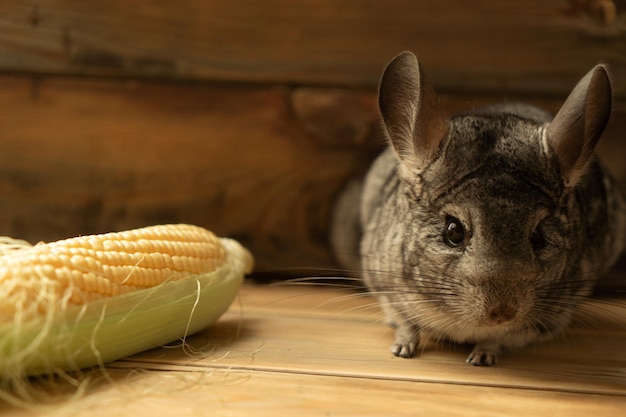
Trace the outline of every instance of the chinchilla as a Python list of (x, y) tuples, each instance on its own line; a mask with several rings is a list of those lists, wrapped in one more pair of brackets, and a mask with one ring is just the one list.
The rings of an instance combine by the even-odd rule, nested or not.
[(378, 298), (390, 325), (396, 328), (396, 338), (390, 350), (397, 356), (412, 357), (421, 338), (475, 344), (466, 362), (486, 366), (495, 364), (503, 348), (521, 346), (556, 335), (566, 328), (576, 307), (589, 295), (600, 272), (607, 270), (620, 255), (624, 241), (625, 206), (612, 179), (593, 153), (611, 113), (611, 83), (605, 66), (597, 65), (577, 84), (555, 117), (539, 109), (525, 104), (501, 104), (445, 118), (435, 92), (413, 53), (404, 52), (391, 61), (384, 71), (379, 89), (379, 106), (388, 147), (373, 164), (364, 180), (352, 183), (338, 201), (332, 233), (336, 255), (350, 269), (358, 268), (369, 291)]

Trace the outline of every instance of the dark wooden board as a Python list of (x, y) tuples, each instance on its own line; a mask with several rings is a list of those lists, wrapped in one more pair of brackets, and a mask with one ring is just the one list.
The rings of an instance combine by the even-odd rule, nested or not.
[(332, 263), (324, 240), (332, 199), (345, 181), (357, 172), (365, 170), (371, 155), (354, 150), (359, 143), (349, 144), (350, 139), (360, 141), (361, 149), (375, 115), (352, 94), (342, 101), (344, 108), (353, 107), (352, 119), (347, 116), (344, 126), (356, 126), (360, 131), (344, 137), (348, 141), (332, 143), (332, 126), (326, 132), (310, 133), (306, 119), (318, 117), (314, 106), (293, 106), (294, 97), (308, 92), (277, 87), (253, 89), (162, 85), (79, 80), (46, 80), (8, 77), (0, 79), (0, 176), (0, 233), (33, 241), (57, 239), (75, 235), (125, 229), (155, 223), (187, 222), (207, 227), (219, 234), (239, 238), (255, 252), (261, 269), (269, 265), (284, 268)]
[[(0, 77), (0, 233), (33, 241), (58, 239), (76, 235), (126, 229), (159, 223), (185, 222), (206, 226), (221, 235), (237, 237), (257, 255), (258, 269), (291, 272), (290, 268), (327, 267), (334, 265), (326, 240), (333, 200), (349, 178), (364, 173), (383, 141), (379, 134), (374, 91), (313, 88), (264, 87), (248, 88), (201, 85), (37, 77)], [(624, 109), (618, 107), (603, 141), (601, 153), (622, 184), (626, 184), (626, 149), (622, 143), (626, 122)], [(450, 113), (492, 102), (498, 98), (443, 96), (444, 105)], [(560, 101), (533, 101), (555, 111)]]
[(610, 62), (617, 77), (616, 92), (621, 99), (626, 98), (626, 26), (623, 0), (531, 0), (520, 2), (485, 1), (391, 0), (265, 0), (182, 0), (170, 2), (110, 0), (104, 1), (63, 0), (19, 1), (0, 1), (0, 71), (181, 79), (363, 86), (374, 87), (385, 63), (401, 50), (412, 50), (419, 56), (441, 88), (449, 92), (506, 92), (562, 95), (598, 61)]

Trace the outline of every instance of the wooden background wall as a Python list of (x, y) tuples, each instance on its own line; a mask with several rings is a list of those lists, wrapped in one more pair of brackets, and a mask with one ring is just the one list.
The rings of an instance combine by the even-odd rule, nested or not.
[(385, 64), (402, 49), (416, 52), (441, 93), (448, 112), (505, 99), (522, 99), (556, 110), (578, 79), (598, 61), (610, 63), (615, 81), (615, 110), (600, 150), (623, 186), (626, 182), (626, 0), (441, 1), (437, 0), (179, 0), (175, 2), (111, 0), (0, 0), (0, 234), (36, 241), (170, 222), (190, 222), (242, 240), (256, 255), (260, 271), (332, 265), (332, 260), (325, 241), (332, 199), (348, 178), (363, 172), (379, 148), (375, 94), (376, 83)]

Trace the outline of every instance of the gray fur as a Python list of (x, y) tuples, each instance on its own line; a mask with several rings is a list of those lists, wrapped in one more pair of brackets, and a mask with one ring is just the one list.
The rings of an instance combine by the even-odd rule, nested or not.
[[(495, 365), (502, 348), (520, 346), (557, 334), (567, 326), (576, 306), (589, 294), (599, 273), (610, 267), (622, 250), (623, 204), (609, 176), (592, 153), (608, 119), (610, 108), (610, 84), (604, 67), (595, 67), (576, 87), (552, 123), (548, 114), (531, 106), (516, 104), (493, 106), (444, 120), (434, 90), (426, 79), (413, 54), (403, 53), (389, 64), (381, 81), (379, 103), (390, 147), (374, 162), (361, 188), (359, 220), (361, 228), (360, 253), (362, 278), (370, 291), (379, 298), (389, 323), (396, 328), (396, 340), (391, 349), (396, 356), (411, 357), (422, 337), (476, 344), (467, 361), (475, 365)], [(466, 231), (462, 244), (453, 248), (444, 242), (445, 222), (459, 219)]]

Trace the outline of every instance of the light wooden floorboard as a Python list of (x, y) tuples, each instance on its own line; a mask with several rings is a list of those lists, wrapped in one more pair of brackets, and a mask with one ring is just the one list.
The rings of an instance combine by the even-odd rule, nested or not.
[(418, 357), (411, 359), (396, 358), (387, 351), (394, 334), (383, 324), (381, 312), (370, 297), (353, 291), (311, 286), (245, 284), (238, 300), (214, 326), (188, 338), (186, 349), (172, 347), (156, 349), (110, 364), (110, 380), (92, 386), (83, 398), (43, 411), (22, 411), (8, 407), (0, 408), (1, 415), (144, 415), (148, 416), (195, 415), (277, 415), (281, 412), (300, 415), (549, 415), (585, 416), (621, 415), (626, 409), (626, 302), (622, 300), (596, 300), (587, 305), (574, 326), (567, 334), (549, 343), (506, 352), (497, 367), (477, 368), (464, 363), (470, 347), (449, 345), (426, 346)]

